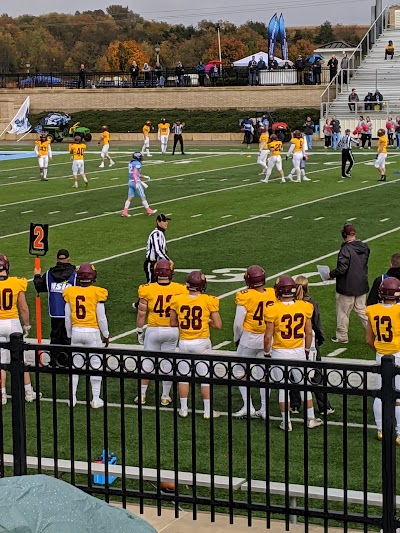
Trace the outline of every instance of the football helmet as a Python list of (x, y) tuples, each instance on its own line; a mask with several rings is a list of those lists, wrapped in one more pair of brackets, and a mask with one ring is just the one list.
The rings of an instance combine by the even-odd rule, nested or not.
[(107, 125), (103, 125), (102, 128), (103, 131), (108, 131), (108, 126)]
[(151, 124), (153, 123), (149, 120), (147, 120), (145, 124), (149, 126), (153, 125)]
[(378, 293), (380, 300), (391, 300), (400, 301), (400, 282), (397, 278), (391, 277), (387, 277), (381, 282)]
[(79, 144), (80, 142), (81, 144), (81, 140), (82, 140), (80, 136), (79, 135), (75, 135), (74, 138), (74, 142)]
[(189, 290), (200, 292), (205, 292), (207, 285), (206, 278), (204, 274), (200, 271), (193, 271), (188, 274), (188, 275), (186, 279), (186, 285)]
[(154, 268), (154, 272), (156, 277), (162, 279), (167, 279), (171, 280), (173, 276), (173, 270), (172, 270), (170, 261), (169, 261), (165, 259), (158, 260)]
[(265, 285), (265, 281), (266, 275), (265, 270), (261, 266), (257, 265), (251, 265), (246, 271), (244, 277), (246, 284), (249, 288), (253, 288), (260, 287)]
[(9, 261), (6, 255), (0, 253), (0, 271), (6, 271), (8, 275), (10, 265)]
[(45, 142), (47, 139), (47, 134), (43, 132), (43, 133), (40, 134), (40, 140), (41, 142)]
[(294, 298), (297, 290), (297, 286), (293, 278), (287, 275), (279, 277), (275, 285), (275, 293), (278, 298), (283, 297), (290, 297)]
[(260, 126), (259, 129), (259, 131), (261, 134), (266, 132), (266, 128), (264, 126)]
[(275, 134), (271, 134), (270, 139), (270, 141), (278, 141), (278, 136)]
[(136, 152), (132, 154), (132, 160), (135, 160), (141, 162), (143, 158), (143, 156), (141, 152)]
[(88, 262), (87, 263), (83, 263), (79, 266), (78, 266), (76, 271), (77, 277), (77, 281), (79, 285), (85, 285), (93, 283), (97, 277), (97, 272), (95, 266)]
[(299, 130), (295, 130), (293, 133), (293, 137), (296, 138), (301, 138), (302, 136), (301, 132)]
[(161, 121), (161, 123), (165, 124), (166, 123), (166, 119), (164, 118), (162, 118)]
[(381, 137), (385, 135), (385, 130), (381, 128), (377, 131), (378, 138), (379, 137)]

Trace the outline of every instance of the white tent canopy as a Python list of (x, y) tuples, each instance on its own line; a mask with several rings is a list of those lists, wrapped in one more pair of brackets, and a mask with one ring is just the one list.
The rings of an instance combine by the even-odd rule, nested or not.
[[(268, 64), (268, 53), (260, 51), (260, 52), (250, 55), (244, 58), (234, 62), (233, 65), (235, 67), (247, 67), (253, 56), (254, 55), (257, 62), (261, 59), (262, 57), (266, 64)], [(284, 61), (282, 59), (275, 57), (275, 58), (278, 62), (278, 64), (280, 64)]]

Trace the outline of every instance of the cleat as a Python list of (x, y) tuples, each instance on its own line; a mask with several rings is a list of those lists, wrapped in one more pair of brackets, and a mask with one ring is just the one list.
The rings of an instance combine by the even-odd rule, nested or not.
[(385, 182), (387, 177), (386, 174), (383, 174), (380, 179), (379, 181), (381, 181)]
[(6, 405), (8, 400), (7, 395), (6, 393), (2, 393), (2, 405)]
[(145, 210), (147, 211), (146, 212), (148, 216), (150, 216), (156, 213), (157, 212), (157, 208), (156, 210), (151, 210), (153, 209), (149, 208)]
[(91, 407), (94, 409), (102, 408), (104, 405), (104, 403), (102, 399), (100, 398), (96, 399), (93, 399), (90, 403)]
[[(377, 440), (382, 441), (383, 439), (382, 431), (379, 431), (378, 429), (377, 436)], [(397, 439), (396, 440), (397, 442)]]
[(325, 416), (325, 413), (327, 415), (326, 416), (332, 414), (336, 413), (335, 412), (335, 410), (331, 405), (329, 408), (328, 406), (326, 413), (323, 411), (320, 411), (320, 416)]
[(313, 181), (311, 179), (305, 176), (301, 179), (304, 181)]
[(41, 177), (41, 180), (39, 181), (48, 181), (48, 178)]
[(88, 181), (84, 181), (86, 189), (89, 185), (89, 182)]
[(78, 184), (76, 183), (74, 183), (72, 187), (73, 188), (78, 188)]
[(281, 183), (286, 183), (286, 179), (283, 177), (282, 176), (280, 184)]
[(131, 215), (127, 213), (122, 213), (121, 216), (124, 217), (128, 218), (132, 216)]
[(331, 340), (332, 342), (337, 343), (347, 344), (350, 341), (346, 340), (341, 340), (336, 337), (332, 337)]
[(188, 410), (186, 409), (179, 409), (178, 414), (181, 418), (187, 418), (188, 416)]
[(113, 167), (111, 166), (115, 165), (115, 162), (111, 160), (109, 164), (109, 167)]
[(290, 412), (291, 410), (291, 414), (299, 414), (299, 408), (297, 407), (291, 407)]
[[(232, 417), (235, 418), (246, 418), (247, 416), (247, 406), (243, 406), (240, 410), (232, 414)], [(257, 414), (255, 408), (253, 407), (251, 408), (250, 409), (250, 418), (257, 418)]]
[[(212, 417), (213, 419), (218, 418), (221, 416), (221, 413), (217, 411), (213, 411), (212, 413)], [(211, 417), (210, 413), (204, 413), (203, 417), (205, 420), (209, 420)]]
[(102, 162), (99, 166), (99, 168), (104, 168), (105, 164), (104, 166), (104, 162)]
[(267, 183), (268, 183), (268, 179), (266, 178), (262, 179), (261, 178), (260, 182)]
[[(37, 394), (33, 389), (29, 391), (25, 391), (25, 401), (30, 403), (37, 399)], [(38, 398), (39, 396), (39, 400), (42, 396), (42, 393), (39, 393)]]
[(314, 419), (309, 419), (307, 422), (307, 427), (310, 429), (312, 429), (321, 425), (322, 425), (322, 420), (318, 418), (312, 418)]
[[(279, 428), (284, 431), (285, 431), (286, 427), (286, 425), (284, 421), (283, 420), (280, 424)], [(287, 431), (290, 432), (292, 431), (292, 426), (291, 422), (288, 422), (287, 425)]]
[[(72, 403), (72, 407), (75, 407), (77, 403), (77, 399), (76, 396), (73, 396)], [(70, 408), (71, 407), (71, 403), (70, 400), (67, 400), (67, 404)]]
[(261, 419), (266, 420), (266, 414), (265, 410), (263, 410), (259, 409), (261, 410), (256, 411), (256, 416), (259, 418), (263, 418)]
[(162, 406), (167, 406), (172, 403), (172, 400), (170, 396), (161, 396), (161, 398), (160, 402)]
[[(145, 395), (141, 395), (141, 405), (145, 405), (146, 403), (146, 397)], [(139, 398), (137, 395), (134, 400), (135, 405), (136, 404), (139, 404)]]
[[(285, 178), (291, 182), (295, 181), (293, 180), (293, 176), (289, 174), (289, 175)], [(297, 179), (296, 181), (298, 181)]]

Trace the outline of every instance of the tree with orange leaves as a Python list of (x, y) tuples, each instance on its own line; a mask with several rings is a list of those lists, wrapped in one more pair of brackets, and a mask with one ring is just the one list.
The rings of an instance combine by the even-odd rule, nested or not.
[(149, 63), (149, 54), (141, 47), (139, 43), (133, 40), (128, 41), (114, 41), (108, 46), (107, 57), (107, 65), (109, 71), (127, 71), (132, 61), (136, 61), (141, 67), (145, 62)]
[(314, 51), (315, 47), (309, 40), (305, 39), (300, 39), (294, 44), (289, 47), (289, 59), (294, 62), (299, 55), (306, 57), (312, 55)]
[[(226, 35), (221, 35), (221, 56), (223, 65), (229, 67), (233, 62), (246, 56), (247, 49), (244, 43), (240, 40), (234, 37)], [(209, 49), (207, 54), (208, 56), (208, 60), (218, 59), (219, 53), (218, 47), (217, 36), (214, 42)]]

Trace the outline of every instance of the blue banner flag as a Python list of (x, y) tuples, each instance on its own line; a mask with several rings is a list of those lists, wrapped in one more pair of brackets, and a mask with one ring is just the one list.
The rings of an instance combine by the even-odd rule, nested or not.
[(281, 14), (279, 20), (279, 26), (280, 38), (282, 53), (282, 58), (285, 62), (289, 59), (288, 54), (288, 46), (284, 19), (283, 14)]
[(275, 52), (278, 34), (279, 32), (279, 21), (276, 12), (273, 17), (271, 19), (269, 23), (268, 30), (268, 36), (269, 40), (268, 45), (268, 53), (269, 57), (275, 57)]

